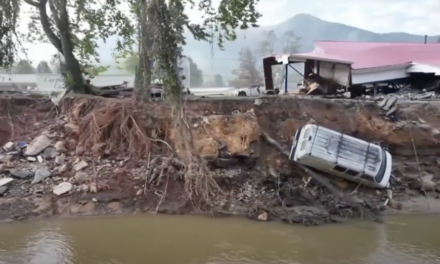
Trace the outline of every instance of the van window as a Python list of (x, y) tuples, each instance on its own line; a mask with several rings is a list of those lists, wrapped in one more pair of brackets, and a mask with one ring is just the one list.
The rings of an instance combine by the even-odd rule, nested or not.
[(345, 172), (347, 169), (341, 166), (337, 165), (332, 169), (339, 172)]
[(295, 141), (298, 141), (300, 136), (301, 130), (303, 129), (299, 128), (301, 129), (298, 129), (295, 135)]
[(311, 129), (309, 128), (308, 127), (304, 133), (303, 138), (304, 139), (305, 139), (309, 137)]
[(385, 174), (385, 172), (387, 164), (387, 158), (385, 150), (382, 149), (382, 162), (378, 172), (375, 178), (375, 181), (379, 183), (381, 182)]
[(346, 173), (347, 174), (351, 176), (356, 176), (360, 173), (352, 170), (347, 170)]
[(301, 151), (305, 150), (306, 146), (306, 143), (307, 145), (308, 141), (303, 141), (300, 148)]
[(363, 174), (365, 175), (361, 175), (360, 177), (361, 179), (369, 181), (374, 182), (373, 178), (370, 176)]

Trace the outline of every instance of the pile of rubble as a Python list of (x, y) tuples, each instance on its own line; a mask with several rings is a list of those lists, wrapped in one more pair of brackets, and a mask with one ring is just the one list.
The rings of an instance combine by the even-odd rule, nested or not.
[(435, 91), (424, 89), (422, 90), (413, 88), (409, 85), (407, 85), (391, 93), (385, 94), (380, 93), (373, 97), (369, 95), (364, 95), (364, 98), (375, 98), (373, 99), (378, 100), (385, 99), (391, 97), (396, 97), (400, 100), (411, 101), (423, 101), (438, 100), (440, 97)]
[[(32, 185), (42, 184), (46, 179), (63, 172), (67, 171), (66, 156), (67, 149), (63, 141), (57, 141), (52, 147), (52, 142), (47, 135), (40, 135), (28, 144), (25, 142), (9, 142), (3, 146), (0, 156), (1, 166), (1, 175), (3, 176), (0, 180), (0, 195), (5, 195), (8, 191), (9, 185), (18, 180), (30, 181)], [(73, 189), (73, 186), (70, 182), (64, 181), (53, 186), (53, 194), (60, 195), (67, 193)], [(84, 162), (80, 162), (74, 167), (78, 170), (88, 165)], [(53, 177), (54, 183), (62, 180), (55, 177)]]
[[(54, 140), (56, 134), (51, 134), (47, 132), (38, 136), (29, 143), (23, 142), (9, 142), (3, 146), (0, 152), (0, 196), (5, 196), (9, 194), (12, 196), (26, 196), (34, 194), (47, 194), (51, 192), (58, 196), (78, 191), (98, 192), (98, 187), (96, 181), (92, 177), (93, 173), (85, 171), (90, 167), (86, 160), (79, 158), (84, 151), (81, 147), (76, 147), (77, 143), (73, 140)], [(111, 165), (111, 161), (97, 162), (100, 165), (105, 164), (97, 168), (99, 170), (105, 167), (110, 171), (114, 171)], [(69, 153), (69, 149), (74, 149), (76, 150)]]

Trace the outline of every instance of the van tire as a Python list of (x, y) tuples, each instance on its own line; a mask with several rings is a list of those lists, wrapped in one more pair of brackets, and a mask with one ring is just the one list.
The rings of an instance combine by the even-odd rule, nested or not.
[(247, 96), (246, 92), (242, 91), (241, 90), (238, 94), (238, 96)]

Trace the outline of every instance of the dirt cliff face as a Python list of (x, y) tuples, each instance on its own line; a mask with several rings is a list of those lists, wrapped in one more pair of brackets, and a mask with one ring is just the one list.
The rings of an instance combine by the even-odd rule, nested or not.
[[(313, 224), (338, 221), (338, 217), (346, 217), (358, 215), (352, 207), (337, 199), (298, 170), (283, 156), (259, 137), (262, 130), (289, 149), (296, 130), (307, 123), (315, 123), (367, 141), (380, 142), (388, 147), (393, 156), (394, 196), (391, 202), (386, 202), (389, 210), (422, 211), (423, 201), (437, 198), (437, 178), (435, 174), (440, 150), (436, 143), (440, 133), (440, 116), (436, 102), (411, 102), (398, 104), (397, 120), (389, 121), (374, 102), (298, 97), (270, 97), (258, 98), (208, 99), (187, 101), (188, 126), (192, 131), (195, 151), (201, 156), (210, 157), (211, 174), (219, 186), (212, 204), (194, 204), (188, 198), (188, 187), (180, 170), (187, 165), (179, 163), (179, 151), (174, 141), (179, 135), (171, 126), (171, 113), (164, 103), (154, 102), (146, 113), (124, 106), (125, 99), (81, 98), (67, 99), (61, 109), (55, 109), (51, 103), (44, 99), (17, 98), (13, 101), (2, 97), (0, 101), (2, 116), (1, 122), (10, 126), (1, 126), (2, 140), (31, 142), (38, 135), (45, 134), (54, 142), (63, 142), (66, 147), (64, 163), (58, 164), (50, 157), (38, 163), (4, 154), (0, 163), (2, 177), (9, 177), (12, 170), (19, 168), (34, 170), (45, 165), (54, 173), (39, 184), (30, 184), (29, 179), (16, 179), (0, 199), (1, 219), (20, 219), (29, 217), (80, 214), (130, 213), (136, 211), (150, 211), (162, 213), (178, 213), (209, 212), (215, 215), (245, 215), (259, 220), (276, 219)], [(330, 178), (331, 182), (343, 192), (355, 197), (366, 207), (376, 212), (383, 211), (388, 195), (386, 191), (357, 186), (339, 179)], [(68, 193), (56, 197), (52, 192), (53, 187), (64, 181), (72, 182), (73, 188)], [(88, 166), (76, 171), (76, 165), (84, 161)], [(151, 140), (146, 147), (143, 142), (144, 135)], [(120, 128), (109, 133), (109, 128), (116, 125)], [(436, 203), (431, 201), (430, 208), (436, 211)], [(114, 123), (107, 125), (103, 115)], [(176, 156), (170, 152), (170, 148), (175, 148)], [(121, 120), (117, 121), (114, 115), (120, 115)], [(141, 123), (140, 130), (132, 129)], [(426, 193), (428, 198), (420, 198)]]
[(440, 134), (440, 102), (423, 102), (417, 101), (413, 102), (399, 103), (398, 120), (393, 122), (385, 120), (385, 115), (373, 101), (363, 101), (339, 99), (327, 99), (304, 97), (297, 97), (275, 97), (262, 99), (261, 105), (255, 105), (255, 99), (249, 98), (243, 98), (226, 100), (208, 99), (201, 101), (188, 103), (187, 107), (194, 112), (204, 115), (214, 114), (229, 115), (236, 111), (245, 112), (253, 109), (257, 117), (260, 127), (285, 144), (290, 146), (292, 137), (299, 127), (309, 123), (314, 123), (368, 141), (383, 142), (387, 144), (394, 155), (413, 155), (413, 140), (416, 148), (420, 148), (419, 155), (429, 155), (439, 152), (440, 148), (436, 147)]

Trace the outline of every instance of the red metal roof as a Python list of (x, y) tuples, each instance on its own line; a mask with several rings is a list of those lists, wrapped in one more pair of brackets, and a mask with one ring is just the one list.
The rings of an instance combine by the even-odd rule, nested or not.
[(353, 62), (352, 69), (360, 69), (382, 67), (412, 63), (417, 63), (440, 67), (440, 44), (434, 43), (422, 44), (424, 43), (387, 43), (365, 42), (349, 42), (327, 41), (315, 41), (315, 51), (310, 53), (294, 54), (300, 56), (306, 56), (325, 59), (333, 58), (337, 58), (342, 61), (349, 61)]
[(311, 52), (307, 53), (293, 54), (291, 56), (293, 59), (296, 58), (310, 59), (313, 60), (313, 59), (327, 61), (343, 63), (348, 64), (353, 64), (353, 61), (336, 55), (327, 53), (319, 52)]

